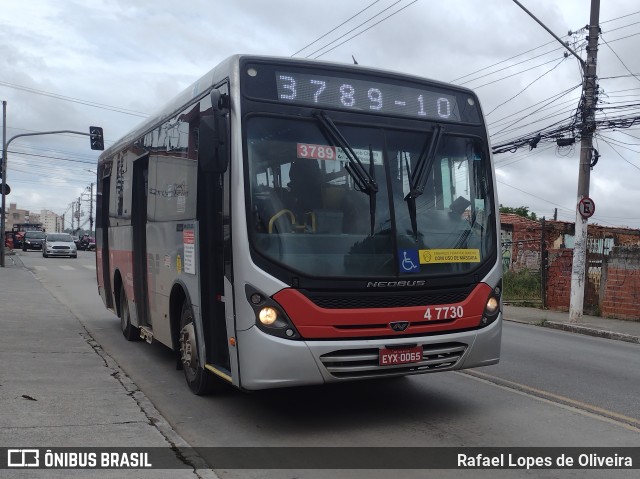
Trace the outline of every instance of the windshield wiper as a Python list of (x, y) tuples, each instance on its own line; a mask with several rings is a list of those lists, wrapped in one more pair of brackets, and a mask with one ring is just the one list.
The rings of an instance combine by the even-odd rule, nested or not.
[(313, 111), (312, 116), (317, 119), (328, 139), (332, 144), (341, 148), (347, 157), (348, 163), (345, 168), (354, 181), (356, 189), (365, 193), (369, 196), (370, 206), (371, 237), (374, 233), (376, 205), (376, 194), (378, 191), (378, 186), (375, 176), (374, 161), (372, 147), (369, 145), (369, 171), (367, 171), (353, 149), (327, 114), (323, 111)]
[(433, 162), (441, 140), (443, 129), (441, 125), (436, 125), (428, 145), (426, 142), (418, 158), (413, 172), (411, 172), (409, 163), (405, 155), (406, 170), (409, 177), (409, 182), (410, 190), (406, 197), (411, 224), (415, 240), (418, 241), (416, 198), (423, 194)]

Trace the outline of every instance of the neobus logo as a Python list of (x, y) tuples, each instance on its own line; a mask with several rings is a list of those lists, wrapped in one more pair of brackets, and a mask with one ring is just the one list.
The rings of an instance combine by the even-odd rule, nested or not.
[(368, 282), (366, 288), (386, 288), (407, 287), (424, 286), (426, 282), (423, 280), (415, 280), (411, 281), (380, 281)]

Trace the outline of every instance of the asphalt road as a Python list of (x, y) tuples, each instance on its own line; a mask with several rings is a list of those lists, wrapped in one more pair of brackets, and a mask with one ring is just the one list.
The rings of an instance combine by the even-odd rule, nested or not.
[[(19, 253), (23, 261), (49, 290), (76, 315), (107, 353), (113, 357), (182, 437), (194, 446), (441, 446), (468, 447), (479, 446), (637, 447), (640, 442), (640, 413), (637, 403), (640, 391), (640, 346), (632, 344), (505, 322), (502, 360), (499, 365), (466, 372), (439, 373), (398, 379), (316, 387), (264, 391), (249, 394), (230, 388), (220, 395), (203, 398), (189, 393), (181, 371), (176, 371), (174, 355), (162, 345), (127, 342), (122, 336), (117, 318), (103, 307), (95, 282), (94, 253), (81, 252), (78, 259), (44, 258), (37, 252)], [(389, 477), (390, 471), (215, 471), (222, 478), (271, 477)], [(636, 477), (637, 471), (569, 471), (537, 470), (527, 472), (527, 477), (605, 477)], [(438, 471), (438, 477), (524, 477), (524, 471)], [(401, 477), (431, 477), (423, 471), (402, 471)]]

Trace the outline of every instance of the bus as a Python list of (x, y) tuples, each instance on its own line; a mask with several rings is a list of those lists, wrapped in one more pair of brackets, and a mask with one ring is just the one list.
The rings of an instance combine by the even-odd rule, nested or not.
[(37, 231), (43, 231), (43, 224), (41, 223), (15, 223), (12, 227), (12, 232), (16, 232)]
[(125, 339), (158, 341), (172, 350), (191, 390), (200, 396), (230, 385), (247, 390), (319, 384), (455, 370), (495, 364), (499, 362), (502, 326), (502, 273), (495, 177), (487, 129), (477, 96), (469, 89), (364, 66), (236, 54), (221, 63), (100, 155), (97, 175), (96, 253), (98, 290), (106, 307), (118, 315)]

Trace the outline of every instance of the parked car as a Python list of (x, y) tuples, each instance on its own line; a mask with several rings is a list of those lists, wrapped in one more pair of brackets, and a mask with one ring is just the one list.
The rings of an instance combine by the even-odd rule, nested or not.
[(41, 250), (46, 236), (45, 232), (39, 231), (27, 231), (24, 235), (22, 247), (22, 250), (25, 251), (32, 249), (37, 250)]
[(73, 258), (77, 258), (77, 248), (73, 239), (70, 234), (64, 233), (51, 233), (46, 235), (46, 239), (44, 245), (42, 255), (46, 258), (50, 256), (68, 256)]

